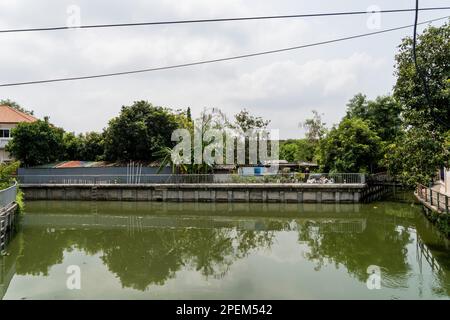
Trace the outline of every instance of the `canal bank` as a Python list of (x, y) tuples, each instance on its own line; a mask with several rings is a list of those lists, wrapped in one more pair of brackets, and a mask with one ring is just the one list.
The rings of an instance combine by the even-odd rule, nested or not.
[(361, 202), (368, 196), (379, 193), (380, 187), (360, 183), (332, 184), (282, 183), (255, 183), (251, 184), (237, 183), (207, 183), (185, 184), (169, 184), (164, 184), (40, 184), (25, 184), (21, 186), (26, 200), (62, 200), (71, 201), (75, 200), (96, 201), (147, 201), (182, 202), (269, 202), (292, 203), (356, 203)]
[(419, 184), (416, 188), (415, 193), (414, 193), (418, 201), (422, 204), (424, 213), (428, 219), (434, 223), (447, 237), (450, 237), (450, 197), (447, 195), (433, 189), (434, 188), (429, 188)]

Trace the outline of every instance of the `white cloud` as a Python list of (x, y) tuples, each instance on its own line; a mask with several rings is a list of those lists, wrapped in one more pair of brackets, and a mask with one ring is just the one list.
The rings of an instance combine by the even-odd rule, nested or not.
[[(49, 115), (54, 123), (69, 130), (81, 131), (100, 130), (105, 127), (109, 119), (118, 113), (122, 105), (141, 99), (147, 99), (156, 104), (178, 108), (190, 106), (196, 115), (205, 107), (219, 107), (230, 115), (245, 107), (254, 113), (272, 120), (273, 127), (280, 128), (282, 137), (299, 135), (298, 122), (309, 116), (312, 109), (323, 112), (328, 123), (336, 123), (345, 112), (345, 104), (354, 93), (363, 92), (371, 96), (388, 93), (393, 85), (393, 55), (399, 42), (410, 30), (390, 34), (284, 53), (168, 71), (75, 82), (5, 88), (0, 88), (0, 98), (10, 98), (34, 110), (38, 116)], [(0, 83), (111, 72), (168, 65), (276, 49), (360, 33), (368, 32), (365, 17), (320, 18), (235, 22), (127, 28), (80, 30), (11, 34), (0, 34)], [(68, 0), (52, 1), (1, 0), (0, 5), (0, 29), (22, 27), (64, 25), (67, 18), (66, 7), (75, 3), (81, 7), (82, 23), (89, 24), (171, 20), (338, 11), (366, 9), (373, 2), (358, 0), (344, 2), (284, 0), (275, 2), (267, 0), (157, 0), (153, 1), (135, 0), (126, 1), (118, 0)], [(383, 16), (382, 28), (411, 24), (410, 14)], [(391, 1), (381, 0), (377, 4), (382, 8), (392, 8)], [(436, 17), (437, 13), (421, 13), (421, 19)], [(399, 0), (396, 6), (410, 7), (410, 1)], [(440, 5), (438, 0), (432, 0), (428, 6)]]

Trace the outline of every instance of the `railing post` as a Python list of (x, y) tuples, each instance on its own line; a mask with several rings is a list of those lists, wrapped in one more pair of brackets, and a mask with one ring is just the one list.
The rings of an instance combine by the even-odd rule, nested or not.
[(428, 189), (430, 190), (430, 204), (433, 205), (433, 198), (432, 193), (433, 195), (433, 190), (432, 189)]
[(449, 208), (448, 197), (449, 196), (445, 195), (445, 211), (448, 215), (449, 212)]
[(440, 203), (439, 198), (440, 193), (438, 191), (437, 194), (437, 207), (439, 212), (440, 207)]

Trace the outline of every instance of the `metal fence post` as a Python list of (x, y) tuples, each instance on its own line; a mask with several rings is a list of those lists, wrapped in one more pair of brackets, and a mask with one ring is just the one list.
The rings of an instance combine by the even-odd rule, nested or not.
[(449, 208), (448, 197), (449, 196), (445, 195), (445, 210), (448, 215), (449, 212)]
[(437, 207), (439, 211), (440, 205), (439, 196), (439, 192), (437, 192)]

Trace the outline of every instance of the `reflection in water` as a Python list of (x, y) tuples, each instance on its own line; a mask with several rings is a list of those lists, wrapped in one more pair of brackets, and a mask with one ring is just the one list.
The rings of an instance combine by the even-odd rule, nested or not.
[[(85, 264), (86, 276), (95, 279), (109, 279), (93, 288), (83, 290), (77, 298), (101, 298), (105, 296), (129, 298), (129, 288), (145, 294), (162, 291), (159, 297), (204, 298), (217, 297), (326, 298), (362, 297), (373, 298), (450, 297), (450, 257), (447, 240), (442, 238), (422, 216), (418, 207), (396, 203), (380, 203), (375, 205), (277, 204), (205, 204), (151, 203), (29, 202), (21, 224), (21, 229), (8, 249), (9, 255), (2, 258), (0, 295), (6, 298), (64, 298), (76, 294), (63, 289), (65, 276), (57, 267), (70, 263)], [(381, 266), (383, 290), (373, 293), (365, 287), (368, 265)], [(112, 280), (107, 275), (112, 275), (119, 281), (121, 288), (107, 289)], [(47, 283), (45, 289), (32, 289), (32, 283)], [(340, 283), (346, 290), (343, 297), (339, 288), (329, 289)], [(277, 292), (275, 288), (279, 283), (284, 292)], [(53, 280), (54, 289), (47, 284)]]

